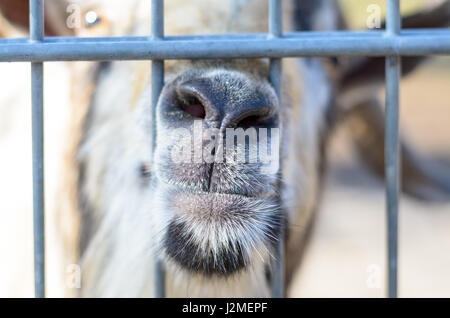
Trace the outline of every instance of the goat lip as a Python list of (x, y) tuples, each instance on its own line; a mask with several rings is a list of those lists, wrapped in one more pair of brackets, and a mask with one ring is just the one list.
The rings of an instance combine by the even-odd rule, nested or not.
[(177, 187), (169, 186), (164, 193), (166, 197), (164, 209), (171, 212), (163, 243), (166, 256), (182, 269), (192, 273), (203, 275), (207, 277), (212, 276), (226, 277), (250, 267), (255, 256), (268, 261), (270, 252), (266, 254), (274, 245), (280, 234), (280, 225), (282, 221), (281, 209), (277, 200), (263, 199), (239, 195), (221, 194), (205, 192), (195, 193), (191, 191), (181, 190)]
[(274, 194), (266, 193), (248, 193), (228, 192), (210, 191), (206, 191), (195, 186), (188, 185), (184, 183), (166, 179), (166, 178), (157, 177), (157, 179), (165, 184), (170, 186), (176, 189), (184, 191), (188, 193), (196, 194), (201, 195), (224, 196), (249, 199), (261, 199), (270, 198), (274, 197)]

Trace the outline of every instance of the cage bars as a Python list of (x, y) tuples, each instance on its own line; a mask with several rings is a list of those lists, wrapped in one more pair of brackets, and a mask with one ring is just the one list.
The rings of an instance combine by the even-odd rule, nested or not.
[[(43, 61), (92, 61), (115, 60), (152, 60), (152, 109), (151, 116), (153, 121), (152, 148), (156, 146), (156, 105), (164, 83), (164, 59), (271, 58), (269, 79), (281, 99), (281, 58), (286, 57), (319, 56), (386, 56), (386, 144), (385, 148), (386, 180), (387, 241), (388, 297), (397, 297), (398, 233), (398, 208), (400, 181), (399, 172), (399, 93), (401, 56), (434, 55), (450, 55), (450, 29), (401, 30), (400, 0), (387, 0), (387, 21), (386, 30), (365, 32), (348, 31), (328, 32), (306, 32), (282, 33), (282, 19), (281, 0), (269, 0), (269, 34), (242, 34), (191, 36), (164, 36), (164, 21), (163, 0), (152, 0), (152, 37), (130, 37), (84, 38), (68, 37), (44, 38), (44, 0), (30, 0), (30, 39), (0, 39), (0, 62), (31, 62), (32, 78), (32, 130), (33, 158), (33, 194), (35, 293), (36, 297), (45, 297), (44, 199)], [(283, 297), (283, 242), (280, 240), (276, 253), (272, 287), (272, 297)], [(155, 256), (155, 297), (164, 297), (164, 268)]]

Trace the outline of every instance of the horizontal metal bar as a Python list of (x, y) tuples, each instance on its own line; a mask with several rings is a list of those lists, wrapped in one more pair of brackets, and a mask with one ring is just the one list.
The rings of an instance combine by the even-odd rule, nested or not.
[[(287, 39), (332, 38), (338, 36), (349, 37), (353, 36), (357, 37), (374, 38), (385, 36), (385, 31), (371, 30), (373, 31), (350, 31), (298, 32), (291, 32), (283, 33), (282, 38)], [(167, 42), (185, 40), (216, 40), (220, 41), (229, 40), (263, 40), (268, 38), (270, 34), (264, 33), (240, 33), (238, 34), (220, 34), (198, 35), (188, 35), (166, 36), (162, 39)], [(52, 36), (44, 38), (46, 43), (62, 43), (95, 42), (107, 41), (116, 42), (139, 42), (152, 40), (152, 37), (140, 36), (105, 37), (55, 37)], [(400, 35), (409, 37), (418, 35), (427, 36), (431, 34), (437, 36), (449, 36), (450, 30), (445, 28), (428, 29), (403, 29)], [(0, 45), (5, 44), (25, 44), (29, 43), (29, 38), (0, 38)]]
[(242, 37), (236, 36), (218, 37), (210, 36), (190, 38), (178, 37), (162, 41), (144, 38), (125, 40), (125, 38), (100, 38), (96, 40), (80, 38), (63, 41), (54, 38), (50, 39), (46, 38), (43, 42), (21, 42), (17, 40), (0, 40), (0, 62), (39, 61), (124, 60), (179, 59), (243, 58), (270, 58), (304, 56), (330, 56), (353, 55), (378, 56), (395, 55), (411, 56), (424, 55), (450, 55), (450, 30), (410, 30), (401, 32), (399, 36), (385, 36), (384, 32), (371, 31), (367, 32), (328, 32), (324, 35), (319, 32), (305, 32), (291, 33), (280, 38), (269, 38), (263, 37), (259, 34)]

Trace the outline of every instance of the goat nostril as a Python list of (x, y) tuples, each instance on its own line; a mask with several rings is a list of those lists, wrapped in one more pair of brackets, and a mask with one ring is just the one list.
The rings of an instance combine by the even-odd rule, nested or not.
[(181, 101), (181, 107), (185, 112), (194, 117), (204, 119), (205, 117), (205, 109), (203, 105), (198, 99), (194, 97), (190, 97), (190, 98)]
[(244, 128), (254, 127), (259, 125), (260, 123), (261, 125), (261, 118), (258, 116), (250, 116), (243, 119), (238, 123), (237, 127)]

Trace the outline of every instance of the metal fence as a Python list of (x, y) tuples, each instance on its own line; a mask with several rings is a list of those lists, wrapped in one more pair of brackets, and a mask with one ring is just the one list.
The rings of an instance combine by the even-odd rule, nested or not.
[[(248, 34), (164, 37), (164, 19), (163, 0), (152, 0), (151, 23), (151, 37), (78, 38), (74, 37), (44, 38), (44, 0), (30, 0), (30, 39), (0, 39), (0, 62), (11, 62), (26, 61), (31, 62), (32, 76), (32, 133), (33, 155), (33, 186), (35, 278), (35, 297), (45, 297), (44, 205), (43, 122), (43, 62), (50, 61), (141, 60), (152, 60), (152, 100), (153, 106), (151, 116), (155, 119), (155, 107), (164, 84), (164, 59), (258, 58), (271, 58), (270, 80), (278, 95), (280, 95), (281, 57), (327, 56), (386, 56), (386, 176), (388, 275), (388, 297), (397, 297), (397, 271), (399, 173), (399, 104), (400, 56), (408, 56), (450, 54), (450, 30), (401, 30), (400, 0), (386, 0), (388, 5), (386, 30), (365, 32), (348, 31), (330, 32), (304, 32), (282, 33), (282, 0), (270, 0), (269, 27), (268, 34)], [(277, 249), (272, 286), (272, 297), (283, 297), (283, 257), (284, 243), (281, 239)], [(164, 297), (164, 270), (162, 264), (155, 260), (155, 297)], [(155, 147), (156, 130), (151, 144)]]

